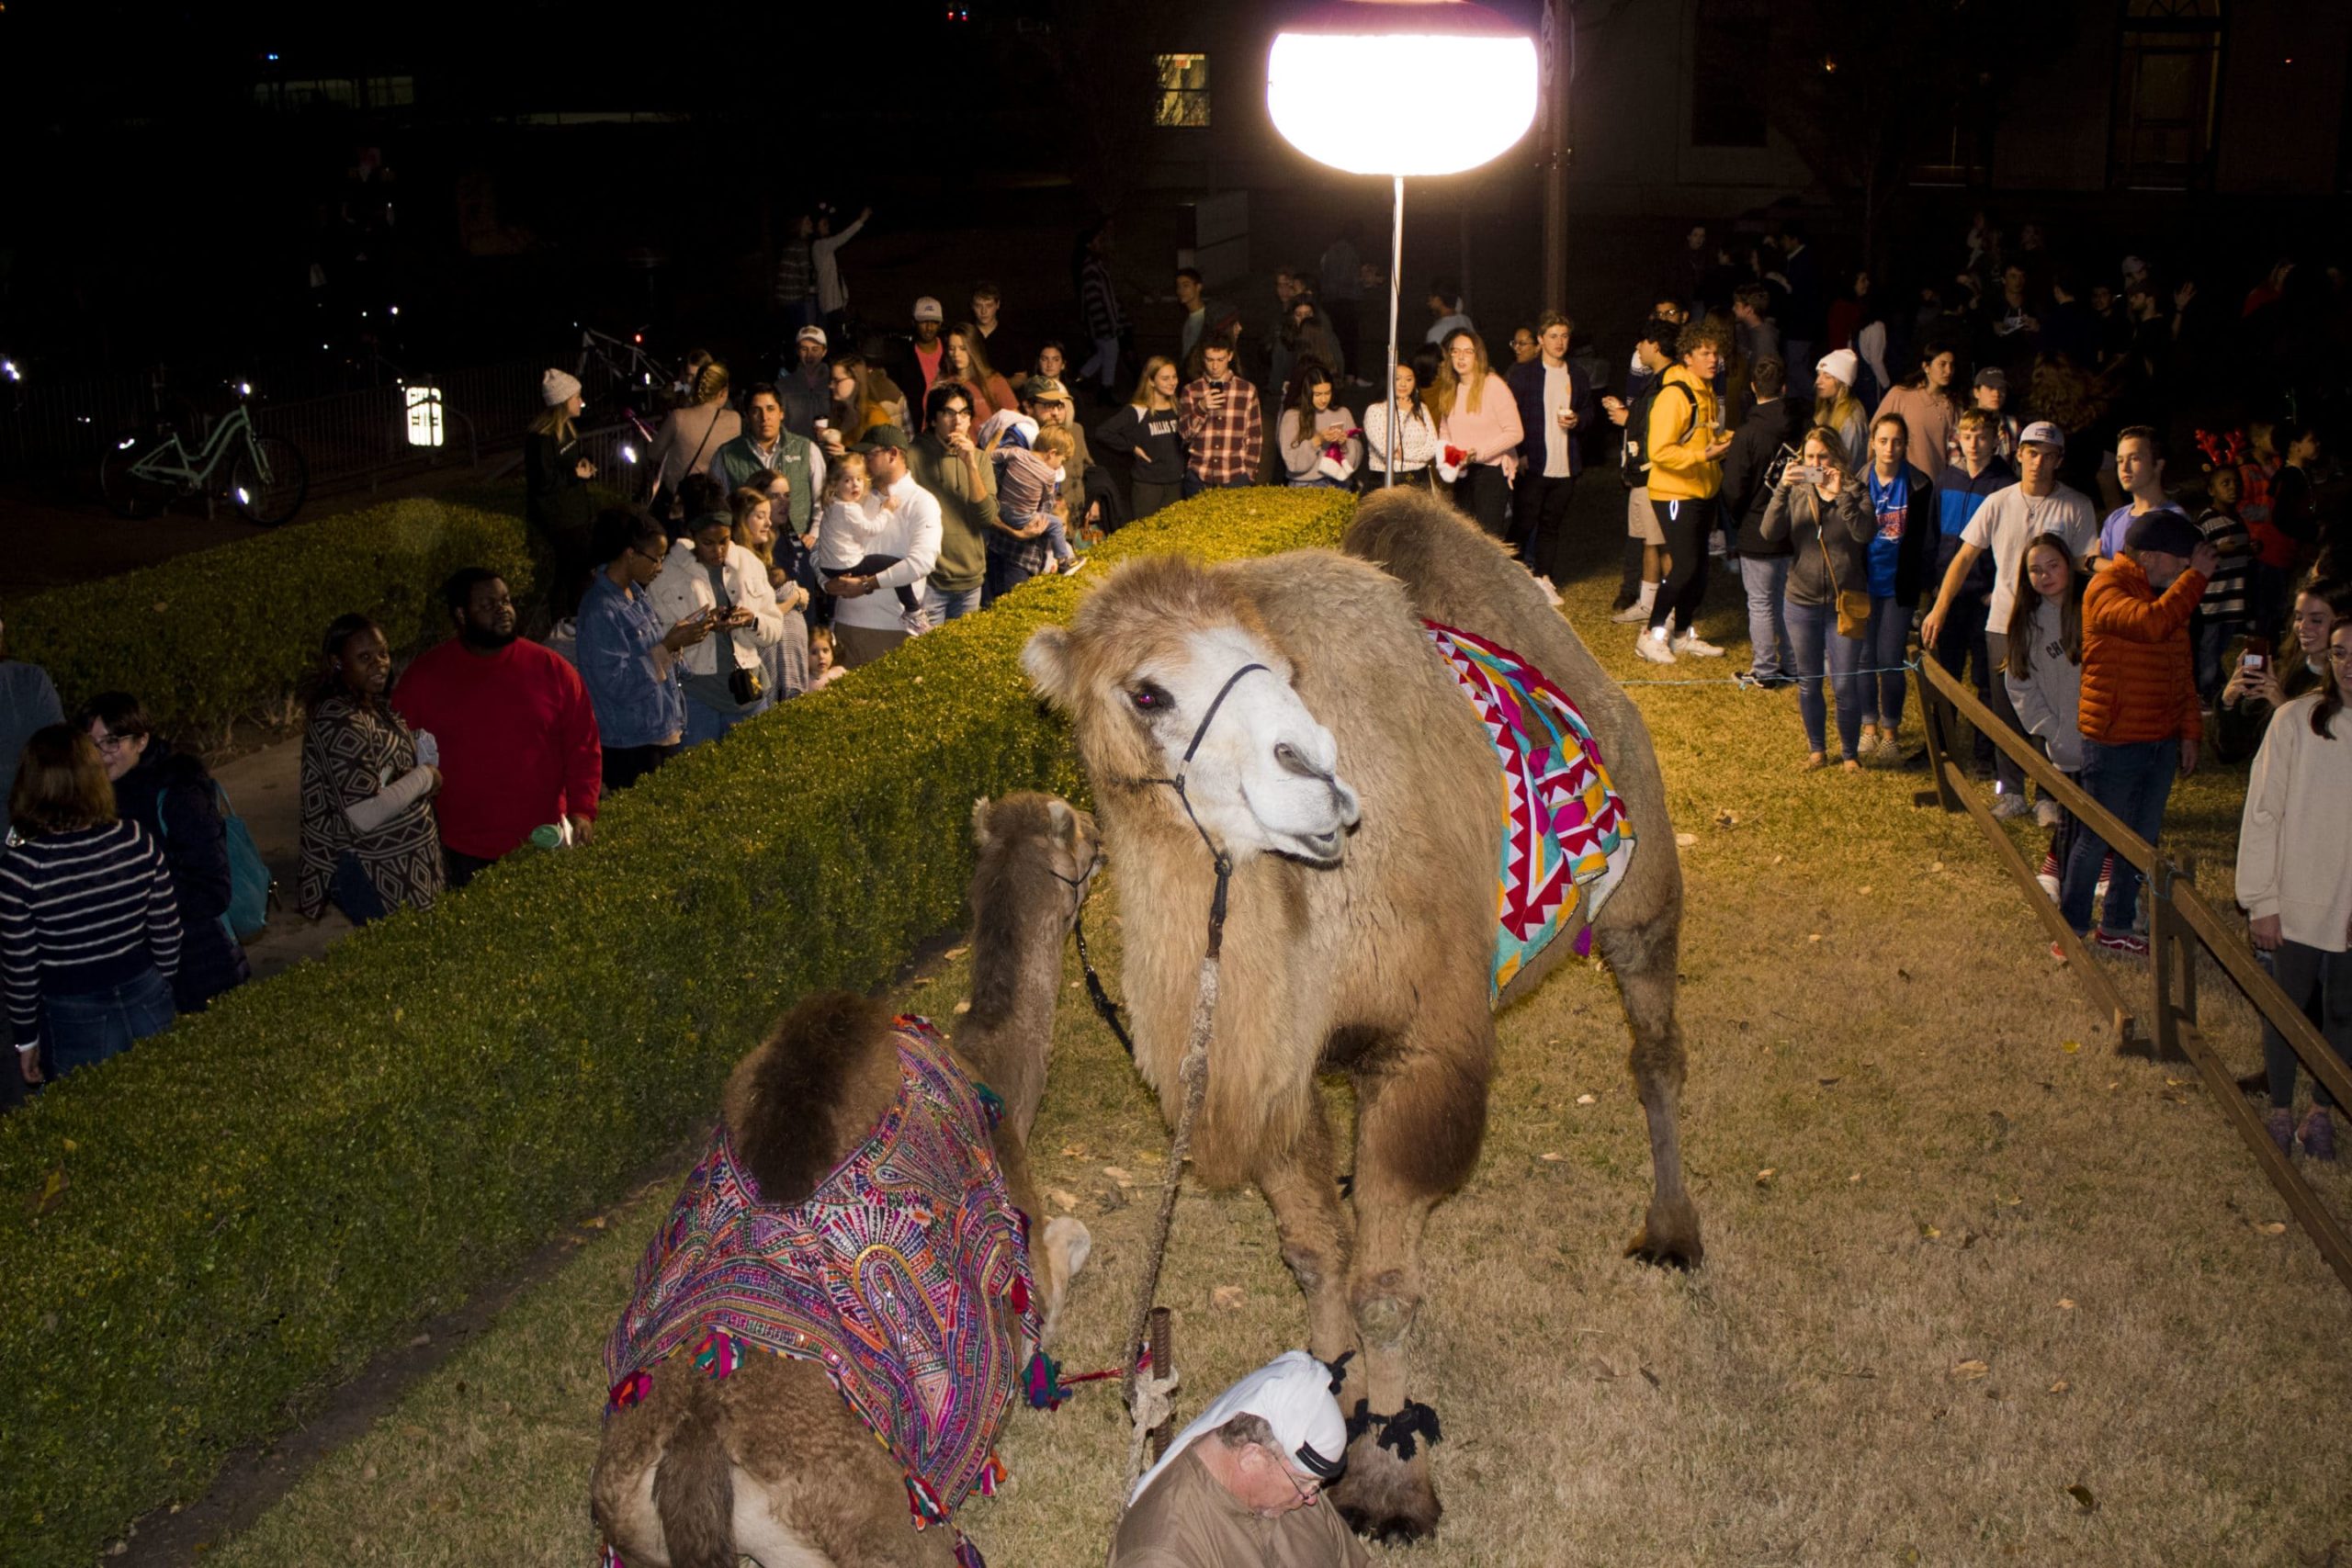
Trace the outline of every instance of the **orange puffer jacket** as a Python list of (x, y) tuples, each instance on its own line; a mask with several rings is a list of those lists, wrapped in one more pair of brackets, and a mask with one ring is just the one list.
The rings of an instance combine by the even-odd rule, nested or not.
[(2111, 745), (2179, 739), (2202, 739), (2202, 723), (2187, 628), (2208, 580), (2188, 569), (2159, 596), (2140, 564), (2128, 557), (2119, 557), (2093, 578), (2082, 603), (2083, 644), (2080, 729), (2086, 738)]

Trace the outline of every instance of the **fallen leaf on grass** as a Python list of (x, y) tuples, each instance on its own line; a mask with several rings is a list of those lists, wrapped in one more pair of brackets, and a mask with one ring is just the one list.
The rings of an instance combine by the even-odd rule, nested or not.
[(2077, 1054), (2081, 1049), (2081, 1042), (2077, 1040), (2068, 1040), (2062, 1043), (2061, 1049), (2067, 1054)]
[(1921, 1221), (1918, 1224), (1918, 1231), (1921, 1237), (1927, 1239), (1938, 1238), (1943, 1234), (1938, 1226)]
[(965, 956), (968, 951), (968, 946), (958, 946), (947, 950), (944, 955), (944, 959), (951, 961), (956, 960)]
[(1872, 896), (1874, 889), (1870, 886), (1863, 886), (1858, 890), (1856, 897), (1865, 898)]
[(2050, 1386), (2048, 1392), (2054, 1394), (2065, 1393), (2072, 1388), (2069, 1381), (2062, 1378), (2052, 1382)]
[(1545, 1151), (1538, 1156), (1543, 1162), (1561, 1162), (1565, 1156), (1556, 1152)]
[(1237, 1285), (1224, 1285), (1214, 1288), (1211, 1294), (1211, 1305), (1214, 1310), (1224, 1312), (1238, 1312), (1246, 1299), (1246, 1292), (1243, 1287)]
[(1816, 1082), (1821, 1088), (1831, 1088), (1842, 1081), (1842, 1077), (1819, 1077)]
[(1682, 832), (1676, 835), (1676, 843), (1679, 848), (1689, 848), (1693, 847), (1699, 842), (1696, 834)]
[(70, 1179), (62, 1166), (50, 1171), (45, 1179), (42, 1189), (32, 1203), (32, 1213), (37, 1216), (44, 1212), (58, 1199), (70, 1184)]
[(1624, 1374), (1614, 1368), (1605, 1359), (1596, 1357), (1588, 1360), (1585, 1369), (1588, 1374), (1596, 1381), (1614, 1381), (1622, 1378)]
[(1971, 1381), (1983, 1378), (1989, 1373), (1989, 1364), (1983, 1359), (1972, 1359), (1961, 1362), (1952, 1367), (1949, 1375), (1956, 1381)]
[(2020, 1194), (2005, 1200), (2005, 1206), (2019, 1206), (2025, 1201), (2024, 1197)]
[(2287, 1227), (2282, 1222), (2261, 1223), (2249, 1221), (2251, 1227), (2258, 1233), (2267, 1235), (2279, 1235), (2284, 1234)]
[(968, 1013), (971, 1009), (970, 999), (967, 998), (957, 1001), (952, 1010), (955, 1016), (962, 1016)]
[(1739, 819), (1736, 814), (1726, 809), (1718, 811), (1713, 818), (1715, 825), (1721, 828), (1728, 829), (1736, 827)]
[(1769, 1186), (1777, 1173), (1777, 1168), (1767, 1168), (1758, 1171), (1755, 1178), (1755, 1184), (1760, 1188)]
[(1662, 1387), (1661, 1381), (1657, 1373), (1645, 1364), (1637, 1368), (1640, 1373), (1654, 1388)]
[(1132, 1173), (1125, 1168), (1116, 1166), (1104, 1166), (1102, 1169), (1103, 1175), (1124, 1187), (1134, 1185), (1135, 1179)]
[(1900, 980), (1907, 983), (1912, 980), (1911, 975), (1905, 970), (1898, 967), (1897, 976)]
[(2095, 1497), (2087, 1487), (2079, 1483), (2066, 1487), (2065, 1492), (2085, 1513), (2095, 1511), (2098, 1506)]
[(1822, 934), (1818, 932), (1809, 933), (1807, 939), (1809, 942), (1820, 942), (1823, 939)]
[(1942, 873), (1945, 869), (1944, 863), (1939, 861), (1932, 863), (1929, 869), (1931, 873)]
[(1056, 1207), (1065, 1213), (1073, 1212), (1078, 1201), (1076, 1195), (1064, 1189), (1049, 1189), (1046, 1195), (1049, 1201)]
[(1588, 1106), (1597, 1103), (1597, 1094), (1587, 1092), (1577, 1096), (1576, 1103), (1580, 1106)]
[(2061, 1298), (2056, 1304), (2060, 1310), (2074, 1310), (2077, 1304), (2075, 1301), (2071, 1298)]
[(1860, 1172), (1856, 1172), (1849, 1175), (1849, 1184), (1860, 1184), (1862, 1179)]
[(2166, 1086), (2172, 1088), (2180, 1088), (2188, 1086), (2190, 1080), (2171, 1077), (2167, 1077), (2164, 1081)]

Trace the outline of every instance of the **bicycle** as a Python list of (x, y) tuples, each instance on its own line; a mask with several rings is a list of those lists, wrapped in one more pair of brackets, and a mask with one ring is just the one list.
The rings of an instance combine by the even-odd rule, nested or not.
[[(300, 450), (281, 437), (259, 435), (243, 400), (214, 428), (197, 452), (190, 454), (175, 430), (164, 426), (159, 440), (153, 433), (136, 432), (119, 438), (102, 458), (98, 477), (103, 498), (119, 515), (131, 519), (190, 495), (203, 495), (209, 509), (216, 498), (226, 498), (248, 523), (270, 528), (288, 521), (299, 512), (307, 495), (307, 462)], [(226, 463), (225, 481), (215, 484)]]

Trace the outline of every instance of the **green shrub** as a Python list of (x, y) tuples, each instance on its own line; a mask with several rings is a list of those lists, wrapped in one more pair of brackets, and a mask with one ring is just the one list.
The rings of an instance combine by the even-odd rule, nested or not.
[(386, 503), (172, 559), (106, 580), (42, 592), (13, 606), (6, 620), (10, 653), (47, 667), (68, 707), (98, 692), (118, 688), (139, 694), (159, 728), (211, 733), (254, 715), (282, 713), (297, 686), (317, 665), (319, 638), (336, 615), (358, 611), (379, 621), (395, 649), (446, 637), (449, 621), (437, 598), (440, 582), (458, 567), (477, 563), (503, 572), (520, 597), (531, 581), (530, 558), (519, 516), (434, 500), (404, 500)]
[(921, 941), (958, 922), (970, 865), (967, 820), (974, 797), (1033, 786), (1076, 794), (1082, 783), (1065, 732), (1029, 692), (1017, 656), (1032, 628), (1068, 615), (1082, 583), (1126, 554), (1180, 548), (1219, 558), (1336, 542), (1351, 504), (1335, 491), (1219, 491), (1113, 536), (1080, 580), (1046, 579), (670, 764), (605, 810), (593, 849), (519, 857), (425, 915), (401, 914), (59, 1087), (0, 1125), (0, 1352), (17, 1393), (0, 1404), (0, 1535), (12, 1562), (82, 1562), (141, 1511), (202, 1492), (228, 1450), (266, 1437), (427, 1316), (517, 1264), (567, 1224), (622, 1196), (629, 1180), (710, 1119), (725, 1073), (791, 1000), (819, 987), (870, 987), (889, 978)]

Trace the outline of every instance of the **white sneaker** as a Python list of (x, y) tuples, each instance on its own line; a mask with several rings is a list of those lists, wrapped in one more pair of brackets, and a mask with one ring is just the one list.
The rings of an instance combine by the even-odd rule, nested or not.
[(1677, 661), (1675, 654), (1665, 637), (1655, 633), (1645, 630), (1637, 638), (1634, 650), (1639, 657), (1656, 663), (1671, 664)]
[(1558, 591), (1548, 577), (1539, 574), (1534, 577), (1534, 581), (1544, 593), (1549, 604), (1555, 608), (1559, 607), (1563, 602)]
[(1724, 648), (1707, 642), (1692, 632), (1684, 632), (1674, 638), (1671, 644), (1672, 650), (1679, 654), (1704, 658), (1718, 658), (1725, 656)]
[(2011, 819), (2027, 814), (2030, 808), (2022, 795), (2016, 793), (2004, 791), (1996, 794), (1991, 809), (1994, 818), (2004, 820)]
[(2037, 800), (2034, 809), (2035, 818), (2038, 826), (2046, 829), (2054, 829), (2059, 826), (2063, 817), (2062, 809), (2054, 799), (2045, 795)]
[(2044, 874), (2037, 875), (2036, 880), (2041, 888), (2053, 903), (2059, 900), (2061, 890), (2060, 879), (2055, 875)]
[(921, 608), (902, 610), (899, 618), (900, 626), (911, 636), (919, 636), (932, 629), (932, 623), (926, 612)]
[(1637, 602), (1624, 609), (1612, 614), (1610, 620), (1614, 624), (1645, 624), (1649, 620), (1652, 611), (1652, 604)]

